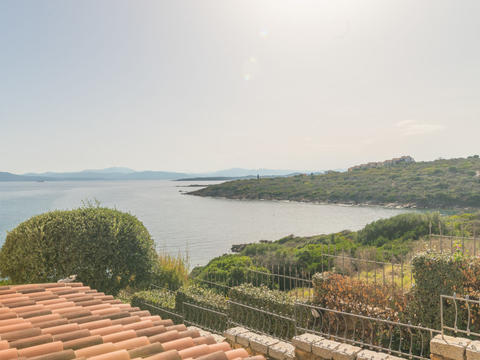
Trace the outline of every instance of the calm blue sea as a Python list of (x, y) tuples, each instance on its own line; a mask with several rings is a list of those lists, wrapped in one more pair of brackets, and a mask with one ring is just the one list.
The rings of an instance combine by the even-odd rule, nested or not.
[(12, 229), (21, 222), (36, 214), (55, 209), (72, 209), (82, 205), (82, 201), (97, 199), (102, 205), (129, 212), (137, 216), (145, 225), (153, 236), (158, 250), (174, 254), (188, 252), (191, 266), (206, 263), (210, 259), (228, 252), (232, 244), (255, 242), (262, 239), (275, 240), (290, 234), (301, 235), (313, 235), (338, 231), (346, 229), (357, 230), (372, 221), (398, 214), (407, 210), (388, 209), (379, 207), (355, 207), (274, 201), (247, 201), (205, 198), (182, 194), (193, 189), (184, 186), (191, 183), (168, 181), (71, 181), (69, 182), (0, 182), (0, 245), (4, 242), (7, 231)]

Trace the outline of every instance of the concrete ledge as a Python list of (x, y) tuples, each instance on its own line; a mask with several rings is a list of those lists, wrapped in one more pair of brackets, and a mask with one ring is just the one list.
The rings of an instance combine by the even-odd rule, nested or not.
[(249, 338), (250, 346), (251, 347), (253, 351), (263, 354), (268, 354), (269, 347), (278, 343), (279, 341), (280, 340), (264, 335), (257, 334), (255, 333), (250, 333), (254, 335)]
[[(356, 356), (356, 360), (386, 360), (389, 358), (389, 354), (381, 353), (369, 350), (361, 350)], [(393, 360), (395, 359), (391, 359), (389, 360)]]
[(480, 360), (480, 341), (476, 341), (478, 340), (474, 341), (473, 341), (467, 346), (466, 351), (466, 359), (469, 360)]
[(430, 351), (433, 356), (441, 357), (445, 359), (458, 360), (464, 360), (465, 355), (467, 346), (471, 343), (471, 340), (463, 338), (457, 338), (457, 337), (437, 335), (430, 342)]
[(295, 359), (295, 348), (292, 344), (286, 343), (288, 342), (279, 341), (279, 342), (275, 344), (270, 346), (268, 350), (268, 357), (270, 357), (276, 360), (291, 360)]
[[(297, 360), (404, 360), (406, 359), (384, 353), (368, 350), (364, 350), (360, 347), (327, 339), (323, 337), (306, 333), (295, 337), (292, 339), (292, 343), (295, 347), (295, 356)], [(470, 360), (480, 360), (480, 359), (472, 359)]]
[(269, 358), (277, 360), (291, 360), (295, 359), (294, 352), (294, 347), (290, 344), (269, 336), (253, 332), (241, 327), (238, 327), (229, 329), (224, 332), (225, 337), (232, 347), (233, 348), (243, 347), (251, 356), (262, 355)]
[(329, 360), (333, 359), (333, 354), (334, 350), (338, 348), (340, 345), (340, 343), (330, 340), (324, 339), (316, 343), (312, 344), (312, 353), (317, 356), (318, 356), (325, 360)]
[(333, 352), (333, 360), (352, 360), (356, 359), (357, 354), (362, 350), (360, 347), (342, 343)]
[(246, 347), (250, 347), (250, 339), (254, 337), (256, 334), (252, 332), (248, 331), (240, 334), (237, 334), (236, 339), (236, 343), (242, 346)]
[(313, 344), (321, 341), (325, 339), (323, 337), (307, 333), (304, 333), (304, 334), (296, 336), (292, 338), (292, 345), (296, 348), (306, 352), (312, 352), (312, 346)]
[(223, 334), (225, 338), (235, 344), (237, 335), (239, 335), (248, 332), (248, 330), (242, 327), (235, 327), (233, 328), (227, 329)]

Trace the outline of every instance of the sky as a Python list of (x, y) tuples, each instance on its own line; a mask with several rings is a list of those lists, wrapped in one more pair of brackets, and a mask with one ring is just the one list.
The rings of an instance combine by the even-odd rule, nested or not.
[(237, 0), (140, 0), (81, 0), (0, 0), (0, 171), (15, 172), (68, 171), (115, 166), (154, 170), (201, 172), (233, 167), (319, 170), (343, 168), (360, 163), (383, 160), (403, 155), (411, 155), (417, 160), (462, 157), (480, 153), (480, 0), (351, 0)]

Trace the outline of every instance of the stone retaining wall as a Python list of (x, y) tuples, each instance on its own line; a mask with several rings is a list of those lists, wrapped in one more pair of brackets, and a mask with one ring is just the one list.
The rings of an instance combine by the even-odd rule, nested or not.
[(433, 360), (480, 360), (480, 341), (472, 340), (464, 338), (442, 335), (438, 335), (430, 341), (431, 358)]
[(234, 348), (243, 347), (252, 355), (262, 355), (271, 359), (278, 360), (295, 360), (294, 346), (291, 344), (272, 337), (252, 332), (242, 327), (234, 327), (223, 332), (227, 342)]
[(293, 338), (292, 342), (295, 348), (295, 357), (299, 360), (404, 360), (402, 358), (387, 354), (369, 350), (365, 350), (360, 347), (327, 339), (316, 335), (306, 333)]
[[(405, 360), (394, 356), (369, 350), (365, 350), (359, 347), (326, 339), (322, 337), (307, 333), (294, 337), (291, 342), (287, 342), (268, 336), (255, 333), (241, 327), (235, 327), (225, 331), (224, 336), (233, 348), (242, 347), (246, 349), (251, 355), (262, 355), (270, 359), (279, 360)], [(471, 360), (480, 360), (480, 356), (478, 359), (468, 359)]]

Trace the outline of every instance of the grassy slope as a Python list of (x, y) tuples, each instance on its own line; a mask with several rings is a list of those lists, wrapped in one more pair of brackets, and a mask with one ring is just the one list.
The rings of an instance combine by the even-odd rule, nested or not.
[(209, 186), (191, 193), (195, 195), (232, 198), (237, 199), (272, 199), (318, 202), (361, 204), (373, 204), (384, 205), (392, 203), (414, 206), (421, 208), (452, 208), (457, 207), (480, 208), (480, 178), (476, 175), (480, 168), (480, 159), (475, 157), (456, 159), (440, 160), (380, 168), (364, 169), (355, 170), (350, 172), (332, 172), (321, 175), (302, 175), (285, 178), (275, 178), (231, 181), (223, 184)]

